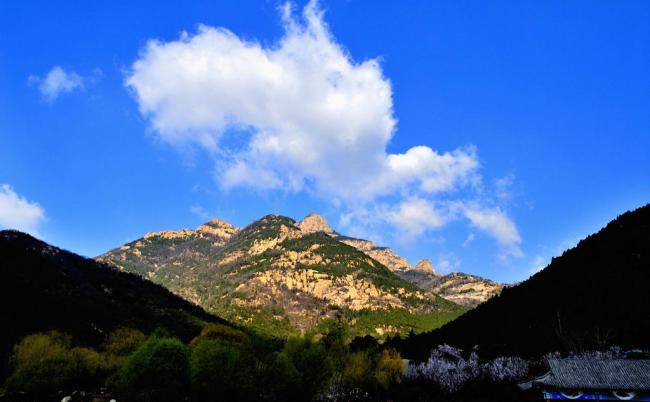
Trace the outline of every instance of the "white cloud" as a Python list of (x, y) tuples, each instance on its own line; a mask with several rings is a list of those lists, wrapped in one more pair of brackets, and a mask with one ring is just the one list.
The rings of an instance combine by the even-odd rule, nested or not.
[(199, 205), (194, 205), (190, 208), (190, 212), (195, 215), (203, 219), (207, 219), (211, 218), (209, 213), (206, 209)]
[(45, 211), (39, 204), (30, 201), (19, 195), (7, 183), (0, 185), (0, 228), (9, 229), (15, 229), (34, 234), (38, 234), (38, 226), (45, 220)]
[(444, 274), (448, 274), (452, 272), (458, 272), (461, 267), (461, 260), (456, 256), (452, 254), (448, 254), (446, 255), (440, 256), (438, 261), (435, 267), (438, 273)]
[(531, 264), (532, 266), (531, 271), (530, 269), (530, 274), (534, 274), (544, 269), (548, 264), (545, 258), (539, 255), (536, 255), (533, 259)]
[(385, 213), (385, 218), (397, 228), (402, 230), (407, 236), (414, 237), (420, 235), (430, 229), (434, 229), (442, 227), (446, 221), (439, 211), (435, 210), (431, 203), (421, 198), (413, 198), (401, 202), (394, 208)]
[[(183, 32), (178, 39), (169, 41), (149, 40), (124, 80), (154, 132), (166, 142), (183, 148), (190, 145), (205, 149), (215, 160), (217, 182), (225, 189), (244, 187), (260, 190), (302, 191), (331, 201), (335, 207), (343, 206), (341, 221), (364, 232), (380, 223), (388, 224), (414, 237), (442, 227), (449, 221), (462, 218), (464, 214), (452, 214), (439, 206), (455, 202), (463, 204), (476, 197), (470, 193), (481, 186), (480, 164), (476, 149), (471, 145), (442, 153), (426, 145), (418, 145), (399, 153), (388, 152), (387, 147), (396, 130), (391, 82), (384, 75), (378, 59), (356, 61), (333, 37), (316, 2), (311, 0), (300, 16), (294, 16), (288, 3), (282, 9), (285, 34), (277, 43), (266, 45), (240, 37), (226, 29), (201, 25), (195, 33)], [(489, 221), (469, 220), (508, 246), (521, 242), (514, 223), (501, 213), (503, 222), (508, 222), (517, 239), (509, 239)], [(355, 225), (363, 219), (364, 229)]]
[(472, 225), (494, 237), (501, 245), (507, 248), (508, 254), (515, 256), (521, 256), (522, 252), (520, 246), (522, 240), (518, 230), (514, 222), (499, 208), (484, 209), (475, 207), (464, 207), (464, 216), (470, 221)]
[(507, 200), (511, 199), (513, 195), (511, 188), (514, 183), (515, 179), (514, 174), (510, 174), (503, 177), (496, 179), (494, 183), (496, 197), (502, 200)]
[[(332, 37), (315, 2), (311, 2), (304, 9), (303, 16), (306, 22), (302, 24), (284, 8), (285, 35), (277, 45), (267, 46), (242, 39), (226, 29), (200, 26), (196, 34), (183, 33), (179, 39), (171, 42), (150, 41), (133, 65), (125, 84), (133, 91), (141, 111), (164, 140), (174, 144), (196, 143), (218, 155), (218, 179), (225, 188), (243, 186), (263, 189), (278, 188), (300, 190), (306, 187), (321, 194), (346, 199), (371, 199), (413, 184), (428, 193), (448, 190), (472, 175), (479, 165), (474, 148), (461, 149), (441, 154), (426, 146), (417, 146), (401, 154), (387, 154), (386, 147), (395, 131), (391, 86), (375, 58), (356, 63)], [(229, 138), (239, 136), (247, 140), (245, 149), (231, 149)]]
[(47, 74), (45, 77), (30, 76), (29, 78), (30, 82), (36, 83), (41, 94), (45, 100), (52, 102), (62, 93), (69, 93), (77, 89), (83, 88), (83, 78), (74, 72), (66, 72), (59, 66), (54, 66)]
[(462, 247), (467, 247), (473, 242), (475, 238), (475, 234), (470, 232), (464, 241), (463, 240)]

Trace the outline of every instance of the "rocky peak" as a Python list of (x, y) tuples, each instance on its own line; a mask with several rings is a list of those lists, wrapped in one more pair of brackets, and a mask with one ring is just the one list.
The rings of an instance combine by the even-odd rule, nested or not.
[(229, 223), (218, 218), (214, 218), (202, 226), (209, 226), (217, 228), (234, 228), (234, 226)]
[(217, 218), (215, 218), (210, 221), (198, 227), (195, 231), (201, 234), (206, 234), (218, 237), (223, 239), (227, 239), (239, 231), (239, 228), (235, 227), (229, 223)]
[(324, 217), (318, 214), (308, 214), (298, 225), (298, 226), (304, 234), (319, 232), (323, 232), (327, 234), (333, 233), (333, 231)]
[(421, 272), (435, 274), (433, 275), (437, 275), (437, 273), (434, 268), (432, 264), (429, 260), (425, 258), (418, 262), (415, 267), (414, 270)]

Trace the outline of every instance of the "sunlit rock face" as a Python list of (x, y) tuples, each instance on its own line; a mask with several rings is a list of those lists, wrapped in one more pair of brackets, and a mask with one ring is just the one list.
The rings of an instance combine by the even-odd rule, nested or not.
[(500, 294), (504, 287), (503, 285), (478, 276), (461, 273), (452, 273), (445, 275), (436, 274), (435, 270), (432, 271), (426, 266), (418, 268), (417, 267), (409, 271), (398, 272), (398, 275), (422, 289), (438, 295), (455, 303), (469, 307), (474, 307), (496, 295)]
[[(310, 214), (299, 222), (284, 216), (268, 215), (241, 228), (216, 218), (196, 228), (148, 233), (142, 238), (117, 248), (103, 255), (99, 259), (163, 285), (184, 298), (228, 319), (265, 328), (307, 331), (324, 319), (331, 318), (343, 311), (353, 317), (370, 312), (399, 310), (417, 323), (420, 317), (461, 310), (456, 303), (472, 307), (501, 291), (500, 285), (465, 274), (439, 275), (429, 260), (423, 259), (415, 267), (390, 248), (376, 246), (372, 241), (348, 237), (335, 231), (322, 215)], [(371, 323), (363, 323), (374, 335), (381, 334), (376, 328), (394, 328), (388, 332), (407, 330), (411, 324), (402, 321), (403, 328), (386, 318), (387, 314), (376, 314)]]
[(297, 226), (304, 234), (308, 234), (312, 233), (321, 232), (332, 235), (333, 231), (324, 217), (318, 214), (310, 214), (303, 219)]
[(234, 234), (238, 233), (240, 229), (235, 227), (229, 223), (219, 219), (215, 218), (203, 225), (199, 226), (196, 230), (196, 232), (203, 234), (211, 235), (219, 238), (225, 241), (231, 238)]
[(418, 262), (414, 268), (415, 271), (437, 275), (437, 273), (432, 264), (429, 260), (425, 258)]

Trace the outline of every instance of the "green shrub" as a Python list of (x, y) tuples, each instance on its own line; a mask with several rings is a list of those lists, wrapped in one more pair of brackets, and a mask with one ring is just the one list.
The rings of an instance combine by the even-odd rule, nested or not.
[(141, 401), (175, 401), (182, 400), (189, 392), (189, 348), (177, 339), (152, 337), (131, 354), (121, 369), (118, 384), (123, 396), (130, 400)]
[(190, 346), (194, 347), (206, 340), (220, 340), (229, 342), (240, 343), (245, 338), (245, 334), (241, 331), (235, 329), (221, 324), (209, 324), (204, 327), (199, 335), (191, 341)]
[(363, 350), (350, 355), (342, 374), (344, 383), (351, 388), (357, 388), (366, 389), (373, 388), (374, 383), (373, 378), (374, 365), (375, 365), (373, 354), (369, 351)]
[(242, 367), (240, 349), (215, 340), (205, 340), (196, 346), (192, 351), (190, 363), (190, 375), (193, 397), (197, 400), (221, 400), (220, 396), (227, 396), (231, 400), (238, 400), (237, 395), (241, 394), (243, 382), (242, 377), (250, 368)]
[(329, 355), (325, 345), (321, 342), (315, 341), (312, 337), (306, 336), (307, 337), (295, 338), (288, 340), (281, 354), (285, 356), (297, 370), (298, 376), (296, 387), (297, 394), (302, 396), (302, 400), (311, 400), (316, 393), (322, 389), (331, 378), (334, 371), (333, 362)]
[(399, 353), (393, 349), (387, 349), (389, 350), (384, 350), (378, 358), (375, 370), (374, 376), (378, 386), (384, 390), (386, 390), (395, 385), (401, 383), (404, 372), (404, 363)]
[(107, 373), (107, 366), (104, 356), (93, 350), (85, 348), (71, 348), (71, 337), (56, 331), (45, 333), (39, 333), (27, 336), (15, 347), (11, 361), (12, 371), (7, 380), (7, 388), (13, 392), (19, 391), (35, 395), (43, 395), (62, 390), (80, 389), (98, 387)]
[(128, 328), (118, 328), (112, 332), (105, 343), (104, 348), (107, 352), (116, 356), (125, 356), (131, 353), (146, 340), (146, 336), (139, 330)]
[(381, 352), (371, 349), (366, 349), (350, 355), (342, 375), (345, 386), (350, 389), (361, 389), (371, 394), (388, 390), (395, 385), (401, 383), (404, 370), (404, 364), (399, 353), (392, 349), (385, 350)]

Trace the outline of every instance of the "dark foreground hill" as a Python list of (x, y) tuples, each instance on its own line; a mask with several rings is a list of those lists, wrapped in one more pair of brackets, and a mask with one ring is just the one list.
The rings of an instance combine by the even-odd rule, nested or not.
[(623, 214), (597, 233), (589, 236), (574, 247), (553, 260), (550, 265), (519, 285), (504, 289), (502, 293), (435, 331), (415, 336), (401, 343), (402, 350), (410, 357), (423, 359), (436, 344), (445, 343), (465, 348), (477, 345), (485, 352), (533, 356), (556, 350), (574, 350), (599, 348), (611, 345), (620, 345), (624, 347), (650, 347), (650, 204), (634, 211)]
[(12, 346), (27, 334), (57, 329), (89, 344), (101, 342), (115, 327), (129, 327), (139, 329), (146, 333), (161, 328), (187, 341), (196, 335), (206, 322), (225, 322), (209, 314), (158, 285), (149, 282), (136, 275), (120, 272), (106, 265), (49, 245), (29, 235), (15, 231), (0, 231), (0, 316), (2, 320), (2, 330), (0, 334), (0, 361), (4, 362)]

